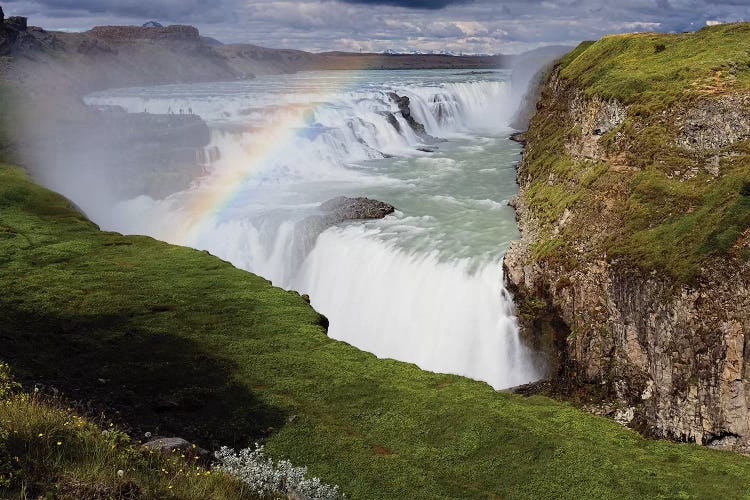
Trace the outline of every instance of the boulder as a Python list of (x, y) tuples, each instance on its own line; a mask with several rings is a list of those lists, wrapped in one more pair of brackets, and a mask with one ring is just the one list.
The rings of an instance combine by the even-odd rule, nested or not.
[(341, 196), (327, 201), (320, 205), (321, 210), (331, 213), (334, 217), (342, 222), (346, 220), (377, 219), (383, 218), (395, 211), (395, 209), (392, 205), (379, 201), (363, 197), (351, 198)]
[(177, 437), (168, 438), (166, 437), (158, 437), (142, 445), (144, 448), (166, 454), (170, 454), (178, 452), (190, 456), (197, 456), (205, 459), (210, 457), (210, 452), (194, 445), (184, 439)]

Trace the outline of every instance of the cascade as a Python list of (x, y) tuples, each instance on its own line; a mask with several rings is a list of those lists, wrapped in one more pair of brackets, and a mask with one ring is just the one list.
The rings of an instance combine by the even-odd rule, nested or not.
[[(502, 285), (500, 244), (474, 252), (458, 233), (471, 225), (470, 214), (507, 213), (505, 200), (491, 199), (492, 193), (473, 197), (472, 191), (486, 188), (484, 181), (461, 192), (453, 192), (466, 176), (494, 175), (491, 167), (471, 170), (472, 158), (505, 131), (513, 109), (506, 80), (403, 82), (360, 82), (345, 89), (326, 80), (306, 82), (301, 75), (275, 90), (256, 88), (256, 84), (209, 84), (176, 88), (126, 89), (87, 96), (86, 103), (99, 106), (118, 106), (130, 112), (199, 114), (212, 128), (208, 173), (190, 189), (163, 200), (139, 199), (122, 202), (108, 219), (103, 215), (96, 221), (111, 229), (148, 234), (169, 241), (207, 250), (282, 287), (310, 294), (314, 306), (331, 320), (329, 334), (380, 356), (413, 362), (425, 369), (469, 376), (502, 388), (526, 383), (540, 376), (532, 353), (521, 343), (512, 303)], [(383, 220), (329, 228), (311, 242), (300, 242), (299, 222), (317, 212), (318, 204), (334, 196), (366, 194), (383, 197), (399, 209), (411, 203), (440, 203), (416, 215), (403, 210)], [(425, 127), (425, 133), (449, 142), (437, 144), (439, 155), (416, 151), (425, 140), (409, 126), (390, 93), (409, 97), (411, 116)], [(451, 148), (454, 140), (463, 144), (461, 153), (441, 153)], [(454, 227), (450, 217), (467, 217), (467, 221)], [(452, 216), (444, 208), (453, 203), (457, 205)], [(480, 229), (467, 239), (484, 237)]]

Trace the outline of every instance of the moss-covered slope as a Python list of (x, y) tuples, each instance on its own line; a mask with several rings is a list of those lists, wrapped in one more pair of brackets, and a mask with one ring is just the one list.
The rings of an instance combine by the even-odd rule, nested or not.
[(495, 391), (485, 384), (455, 376), (432, 374), (403, 363), (378, 358), (326, 337), (321, 318), (300, 296), (271, 287), (269, 283), (202, 252), (168, 245), (151, 239), (102, 232), (59, 196), (36, 185), (19, 170), (0, 167), (0, 354), (24, 380), (50, 382), (70, 397), (103, 404), (117, 420), (137, 430), (177, 434), (204, 444), (246, 444), (255, 437), (265, 439), (270, 453), (310, 467), (310, 473), (340, 486), (350, 498), (468, 498), (743, 497), (750, 486), (750, 461), (740, 456), (696, 447), (648, 440), (614, 423), (542, 397), (525, 398)]
[[(744, 242), (744, 232), (750, 222), (750, 189), (743, 189), (744, 183), (750, 181), (750, 131), (742, 128), (748, 117), (747, 97), (750, 93), (750, 23), (738, 23), (706, 28), (694, 33), (671, 35), (648, 33), (608, 36), (596, 42), (586, 42), (562, 59), (555, 75), (559, 102), (565, 92), (580, 100), (593, 99), (622, 106), (627, 115), (608, 129), (584, 130), (586, 117), (557, 110), (543, 108), (530, 128), (524, 174), (528, 176), (528, 207), (541, 223), (542, 236), (534, 247), (539, 258), (563, 257), (583, 239), (591, 243), (582, 253), (625, 259), (643, 269), (665, 271), (680, 281), (696, 280), (704, 263), (718, 255), (748, 259), (748, 251), (734, 246)], [(700, 111), (716, 114), (721, 127), (700, 126)], [(556, 226), (567, 208), (581, 214), (562, 227)], [(603, 231), (599, 237), (590, 237), (592, 220)], [(708, 142), (701, 140), (712, 135), (724, 136)], [(556, 102), (549, 94), (553, 90), (547, 89), (548, 102)], [(587, 142), (596, 142), (596, 147), (585, 147)], [(722, 124), (722, 114), (730, 115)]]

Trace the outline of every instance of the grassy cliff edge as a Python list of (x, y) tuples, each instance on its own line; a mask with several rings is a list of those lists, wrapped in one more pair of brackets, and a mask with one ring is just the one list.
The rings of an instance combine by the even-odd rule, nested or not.
[(705, 497), (742, 498), (750, 485), (750, 461), (743, 457), (688, 445), (648, 440), (614, 423), (542, 397), (525, 398), (492, 390), (488, 385), (460, 377), (425, 372), (412, 365), (378, 358), (325, 336), (324, 320), (297, 294), (283, 291), (204, 252), (168, 245), (149, 238), (103, 232), (74, 209), (67, 200), (35, 184), (19, 170), (0, 166), (0, 334), (3, 357), (23, 381), (52, 384), (69, 397), (102, 405), (126, 430), (177, 433), (204, 446), (247, 445), (254, 439), (265, 441), (269, 453), (309, 467), (311, 473), (337, 485), (351, 498), (588, 498), (613, 496), (676, 498)]

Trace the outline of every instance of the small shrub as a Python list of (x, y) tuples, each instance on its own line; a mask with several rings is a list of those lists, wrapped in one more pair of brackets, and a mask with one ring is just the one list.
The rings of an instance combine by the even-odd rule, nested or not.
[(750, 181), (744, 181), (741, 188), (740, 189), (739, 193), (743, 196), (750, 196)]
[(663, 44), (657, 44), (655, 47), (655, 52), (658, 53), (663, 52), (665, 49), (666, 51), (666, 46)]
[(263, 446), (256, 445), (255, 449), (248, 448), (235, 452), (232, 448), (222, 447), (215, 455), (220, 464), (214, 467), (220, 471), (230, 474), (251, 487), (254, 493), (265, 496), (296, 494), (315, 500), (324, 500), (346, 498), (339, 491), (338, 486), (332, 486), (322, 483), (319, 478), (306, 478), (307, 467), (294, 467), (288, 460), (281, 460), (275, 463), (263, 453)]

